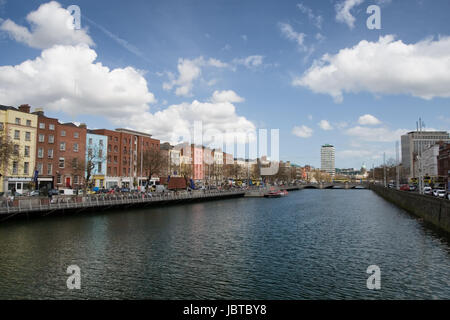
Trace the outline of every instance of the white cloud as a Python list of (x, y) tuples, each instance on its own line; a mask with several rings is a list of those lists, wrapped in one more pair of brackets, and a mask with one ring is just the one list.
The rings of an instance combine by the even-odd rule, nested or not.
[[(195, 121), (201, 121), (203, 125), (203, 132), (212, 131), (220, 133), (226, 136), (226, 133), (234, 132), (240, 142), (245, 142), (245, 136), (247, 132), (254, 132), (256, 129), (253, 123), (248, 120), (244, 117), (237, 115), (235, 106), (230, 102), (200, 102), (195, 100), (192, 102), (169, 106), (167, 109), (153, 113), (145, 113), (141, 115), (134, 115), (128, 123), (133, 125), (135, 129), (149, 132), (159, 139), (175, 143), (181, 142), (191, 135), (192, 130), (192, 126)], [(210, 142), (205, 140), (204, 142)]]
[(351, 10), (355, 7), (359, 6), (360, 4), (364, 2), (364, 0), (343, 0), (335, 5), (336, 13), (336, 21), (344, 23), (348, 25), (350, 29), (354, 29), (355, 17), (351, 14)]
[(345, 134), (355, 137), (360, 140), (364, 141), (375, 142), (392, 142), (400, 140), (401, 135), (411, 131), (407, 129), (403, 129), (391, 130), (385, 127), (373, 128), (357, 126), (356, 127), (350, 128), (345, 131)]
[(253, 68), (257, 67), (261, 65), (262, 65), (264, 57), (260, 55), (253, 55), (245, 58), (238, 59), (234, 59), (233, 62), (236, 65), (242, 65), (250, 69)]
[(214, 103), (228, 102), (233, 103), (237, 103), (245, 101), (245, 99), (236, 94), (234, 91), (230, 90), (225, 90), (223, 91), (215, 91), (212, 96), (211, 101)]
[(298, 47), (302, 49), (303, 50), (305, 50), (304, 40), (305, 38), (305, 34), (296, 32), (290, 24), (284, 23), (279, 23), (279, 27), (283, 36), (284, 36), (288, 39), (297, 43)]
[(293, 134), (298, 137), (303, 138), (308, 138), (312, 136), (313, 132), (314, 131), (310, 128), (304, 125), (300, 126), (295, 126), (292, 131), (292, 135)]
[(367, 114), (360, 117), (359, 116), (358, 123), (361, 125), (377, 125), (381, 124), (381, 121), (372, 115), (368, 114)]
[(75, 30), (73, 23), (73, 16), (57, 2), (53, 1), (41, 5), (37, 10), (32, 12), (27, 15), (26, 19), (29, 23), (31, 27), (31, 31), (25, 27), (18, 25), (10, 19), (4, 20), (0, 26), (0, 30), (6, 32), (15, 40), (34, 48), (42, 49), (49, 48), (56, 44), (71, 45), (85, 44), (91, 46), (95, 44), (87, 33), (86, 29)]
[(95, 51), (83, 45), (73, 46), (66, 46), (58, 45), (49, 49), (45, 49), (40, 56), (33, 60), (27, 60), (16, 66), (0, 66), (0, 101), (6, 104), (15, 105), (25, 103), (41, 106), (51, 110), (62, 111), (70, 114), (77, 113), (100, 115), (105, 115), (112, 118), (122, 118), (128, 113), (141, 113), (147, 111), (149, 103), (157, 102), (154, 95), (148, 91), (147, 82), (140, 72), (131, 67), (111, 69), (96, 61), (97, 55)]
[(302, 13), (307, 15), (309, 19), (317, 28), (321, 29), (323, 20), (322, 16), (318, 15), (315, 15), (312, 9), (304, 5), (303, 3), (299, 3), (298, 5), (297, 3), (297, 7)]
[(325, 120), (321, 120), (318, 124), (321, 129), (325, 131), (329, 131), (334, 129), (333, 128), (331, 124), (330, 125), (329, 121)]
[[(17, 65), (0, 66), (0, 102), (9, 105), (17, 105), (25, 103), (48, 110), (60, 112), (73, 116), (86, 114), (104, 117), (115, 125), (126, 127), (150, 133), (159, 138), (177, 142), (179, 137), (189, 133), (194, 121), (203, 121), (203, 129), (213, 129), (222, 133), (233, 131), (242, 137), (246, 131), (256, 130), (254, 124), (236, 113), (236, 108), (232, 103), (244, 99), (230, 91), (217, 92), (208, 102), (195, 101), (171, 106), (151, 114), (149, 105), (156, 102), (154, 94), (149, 91), (143, 72), (131, 67), (111, 69), (97, 60), (97, 53), (84, 44), (55, 45), (42, 51), (40, 56), (34, 59), (25, 61)], [(226, 65), (215, 59), (206, 60), (201, 57), (193, 60), (179, 59), (179, 75), (172, 85), (181, 91), (192, 88), (192, 83), (201, 73), (201, 67), (206, 66), (222, 68)], [(54, 10), (55, 21), (61, 21), (66, 16), (67, 10)], [(168, 101), (163, 101), (162, 105), (166, 105)], [(30, 45), (37, 43), (30, 40)], [(42, 10), (42, 5), (38, 10)]]
[(224, 68), (228, 66), (227, 64), (213, 58), (206, 60), (202, 57), (199, 57), (193, 60), (180, 58), (178, 61), (177, 69), (179, 74), (177, 79), (172, 73), (168, 73), (169, 77), (169, 82), (163, 83), (163, 89), (170, 90), (174, 87), (176, 87), (175, 94), (179, 96), (191, 96), (191, 92), (193, 88), (194, 81), (200, 78), (202, 71), (202, 67), (208, 66), (213, 67), (220, 68)]
[(450, 97), (450, 41), (450, 37), (443, 37), (437, 40), (429, 39), (413, 44), (406, 44), (399, 40), (394, 42), (394, 36), (389, 35), (379, 38), (378, 42), (371, 42), (364, 40), (352, 48), (341, 49), (336, 55), (325, 54), (319, 61), (315, 61), (311, 67), (300, 77), (294, 78), (292, 85), (307, 87), (315, 93), (330, 94), (338, 103), (343, 101), (343, 92), (357, 93), (366, 91), (375, 94), (407, 94), (425, 99), (431, 99), (435, 97), (441, 97), (446, 98)]

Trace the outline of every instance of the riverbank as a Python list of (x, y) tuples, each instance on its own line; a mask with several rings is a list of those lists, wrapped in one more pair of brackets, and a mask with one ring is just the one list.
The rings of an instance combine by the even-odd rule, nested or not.
[(369, 188), (382, 198), (398, 206), (412, 214), (423, 219), (425, 221), (445, 232), (450, 234), (450, 201), (429, 196), (387, 188), (377, 185), (370, 185)]

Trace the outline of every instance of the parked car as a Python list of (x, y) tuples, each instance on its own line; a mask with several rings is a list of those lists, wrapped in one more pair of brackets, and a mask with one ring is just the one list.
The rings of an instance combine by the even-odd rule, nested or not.
[(39, 196), (40, 194), (41, 193), (37, 190), (34, 190), (30, 192), (29, 196), (33, 197), (34, 196)]
[(432, 188), (430, 187), (424, 187), (423, 192), (425, 195), (432, 195)]
[(410, 191), (416, 191), (417, 189), (418, 188), (414, 185), (409, 185)]
[(444, 198), (445, 197), (446, 191), (443, 189), (436, 189), (436, 191), (432, 193), (437, 197), (442, 198)]
[(49, 195), (57, 195), (59, 194), (59, 190), (55, 189), (50, 189), (48, 192)]
[(403, 184), (400, 188), (401, 191), (411, 191), (410, 186), (406, 184), (404, 186)]

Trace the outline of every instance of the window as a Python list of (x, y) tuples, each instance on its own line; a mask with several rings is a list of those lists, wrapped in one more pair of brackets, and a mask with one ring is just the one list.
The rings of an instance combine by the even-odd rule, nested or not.
[(110, 144), (108, 144), (108, 152), (112, 152), (112, 145)]
[(38, 147), (38, 158), (43, 158), (44, 150), (41, 146), (39, 149)]
[(53, 149), (48, 149), (48, 158), (53, 159)]
[(74, 138), (79, 138), (79, 133), (78, 132), (74, 132)]
[(79, 182), (79, 178), (76, 174), (74, 177), (74, 184), (78, 184)]
[(98, 153), (98, 157), (101, 158), (103, 157), (103, 151), (101, 148)]
[(64, 130), (61, 131), (61, 136), (65, 137), (66, 135), (66, 131)]
[(118, 137), (114, 137), (114, 141), (117, 142), (118, 142)]
[(27, 141), (31, 141), (31, 133), (30, 132), (26, 132), (25, 135), (25, 140)]
[(102, 164), (100, 161), (98, 164), (98, 173), (102, 173)]
[(29, 162), (24, 162), (24, 174), (27, 175), (29, 174)]
[(43, 142), (45, 141), (45, 135), (43, 134), (39, 134), (38, 141), (42, 143)]
[(111, 163), (112, 157), (110, 156), (108, 156), (108, 163)]
[(114, 146), (114, 152), (118, 152), (118, 146)]
[(21, 119), (19, 118), (15, 118), (15, 124), (20, 125), (21, 123)]
[(48, 138), (48, 143), (53, 144), (54, 142), (54, 135), (49, 135)]
[(0, 126), (0, 131), (3, 131), (4, 125), (1, 121)]
[(99, 140), (99, 144), (102, 148), (103, 144), (103, 140)]
[(114, 167), (114, 176), (117, 176), (117, 167)]
[(65, 142), (61, 142), (60, 145), (60, 149), (61, 151), (65, 151), (66, 150), (66, 146)]
[(47, 166), (47, 175), (52, 175), (52, 163), (48, 163)]
[(13, 153), (16, 155), (20, 154), (19, 153), (19, 145), (14, 145), (14, 148)]
[(62, 156), (60, 159), (59, 157), (59, 168), (65, 168), (65, 160)]
[(42, 163), (38, 163), (37, 166), (37, 170), (39, 175), (41, 175), (43, 171), (43, 165)]
[(74, 143), (73, 147), (73, 151), (76, 152), (78, 152), (78, 143)]
[(13, 161), (13, 168), (12, 173), (14, 174), (18, 174), (18, 163), (17, 161)]
[(30, 127), (31, 127), (31, 120), (26, 120), (26, 125)]
[(39, 123), (39, 128), (41, 129), (45, 129), (45, 123)]
[(111, 167), (108, 167), (107, 170), (107, 175), (110, 176), (111, 174)]
[(114, 163), (116, 163), (117, 165), (118, 161), (118, 157), (116, 156), (114, 156)]
[(49, 130), (55, 130), (55, 125), (53, 124), (49, 124)]
[(57, 184), (61, 184), (61, 176), (59, 173), (57, 176)]
[(89, 145), (92, 145), (92, 138), (89, 138), (89, 142), (88, 140)]
[(14, 133), (14, 139), (16, 140), (20, 140), (20, 131), (19, 130), (15, 130)]
[(24, 151), (24, 156), (26, 157), (30, 157), (30, 146), (25, 146)]

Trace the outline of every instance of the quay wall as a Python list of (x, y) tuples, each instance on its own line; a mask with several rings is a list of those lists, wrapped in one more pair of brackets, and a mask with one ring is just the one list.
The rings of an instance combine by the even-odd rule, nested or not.
[(379, 196), (416, 216), (433, 225), (439, 229), (448, 233), (450, 233), (450, 201), (420, 194), (392, 189), (382, 187), (384, 186), (374, 185), (370, 185), (370, 189), (374, 191)]

